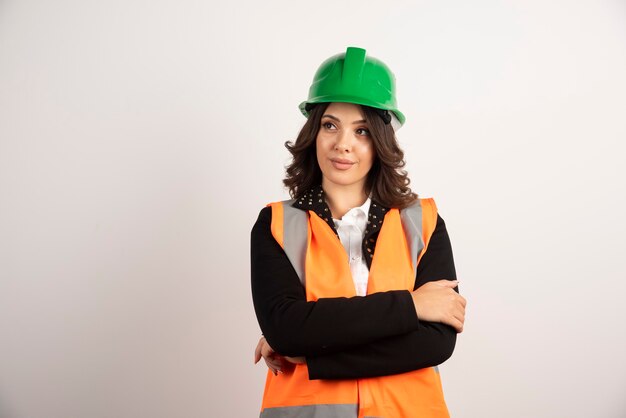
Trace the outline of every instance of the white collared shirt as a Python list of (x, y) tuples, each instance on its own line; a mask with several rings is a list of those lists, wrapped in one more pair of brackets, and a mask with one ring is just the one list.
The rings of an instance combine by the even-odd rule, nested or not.
[(332, 218), (340, 238), (340, 240), (348, 255), (351, 272), (357, 296), (366, 296), (367, 290), (369, 271), (362, 252), (362, 242), (367, 224), (368, 215), (371, 202), (369, 197), (362, 206), (350, 209), (340, 220)]

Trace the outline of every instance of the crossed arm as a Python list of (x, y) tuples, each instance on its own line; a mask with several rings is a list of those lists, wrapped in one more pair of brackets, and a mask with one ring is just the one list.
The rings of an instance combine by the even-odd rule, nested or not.
[[(305, 291), (283, 250), (270, 233), (271, 208), (263, 208), (252, 231), (251, 241), (252, 293), (257, 318), (269, 346), (282, 356), (305, 357), (311, 379), (340, 379), (378, 376), (400, 373), (440, 364), (449, 358), (454, 350), (457, 330), (450, 325), (418, 319), (416, 299), (412, 293), (406, 290), (382, 292), (362, 297), (342, 298), (322, 298), (315, 302), (307, 302)], [(417, 269), (415, 290), (429, 282), (456, 278), (450, 243), (444, 221), (439, 217), (435, 231)]]

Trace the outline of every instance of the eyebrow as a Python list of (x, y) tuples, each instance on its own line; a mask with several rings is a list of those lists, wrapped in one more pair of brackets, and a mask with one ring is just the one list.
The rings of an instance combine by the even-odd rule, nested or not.
[[(334, 120), (338, 122), (341, 122), (340, 119), (335, 116), (331, 114), (324, 114), (322, 117), (322, 118), (327, 117)], [(353, 124), (367, 123), (368, 122), (364, 119), (359, 120), (355, 121), (354, 120)]]

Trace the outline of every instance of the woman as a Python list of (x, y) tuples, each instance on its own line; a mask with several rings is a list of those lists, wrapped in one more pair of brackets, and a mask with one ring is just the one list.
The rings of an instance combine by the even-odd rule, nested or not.
[(384, 63), (367, 55), (363, 49), (351, 47), (323, 62), (317, 72), (307, 100), (299, 106), (308, 119), (294, 143), (285, 144), (294, 157), (284, 182), (294, 200), (272, 203), (262, 210), (251, 234), (252, 292), (256, 314), (263, 334), (255, 352), (255, 363), (263, 356), (269, 368), (261, 413), (261, 417), (448, 417), (437, 366), (452, 356), (457, 334), (463, 330), (466, 301), (458, 292), (450, 242), (444, 224), (432, 199), (420, 199), (410, 190), (402, 153), (394, 134), (406, 119), (396, 106), (394, 76)]

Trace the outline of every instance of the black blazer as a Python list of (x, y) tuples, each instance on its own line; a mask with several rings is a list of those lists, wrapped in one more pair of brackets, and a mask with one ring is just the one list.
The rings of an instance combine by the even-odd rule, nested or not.
[[(422, 321), (417, 318), (411, 295), (407, 290), (398, 290), (348, 298), (322, 298), (315, 302), (307, 302), (305, 290), (286, 255), (271, 233), (271, 207), (265, 207), (261, 211), (251, 233), (251, 276), (252, 294), (256, 315), (262, 331), (268, 342), (277, 353), (289, 356), (306, 356), (310, 379), (338, 379), (357, 378), (396, 374), (441, 364), (451, 356), (456, 342), (456, 329), (445, 324)], [(427, 249), (418, 265), (414, 289), (429, 281), (444, 279), (455, 280), (456, 276), (451, 246), (443, 219), (438, 215), (437, 224)], [(314, 205), (308, 198), (295, 202), (293, 206), (306, 210), (313, 209), (335, 229), (322, 193), (319, 188), (311, 191), (317, 198)], [(379, 228), (369, 228), (364, 237), (363, 246), (374, 250)], [(388, 209), (372, 200), (369, 219), (382, 219)], [(366, 258), (369, 267), (371, 259)]]

